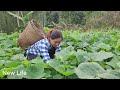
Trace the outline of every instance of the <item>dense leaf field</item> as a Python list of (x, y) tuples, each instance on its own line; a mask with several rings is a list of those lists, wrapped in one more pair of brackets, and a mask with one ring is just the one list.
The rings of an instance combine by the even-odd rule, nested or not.
[(61, 42), (62, 51), (57, 53), (55, 59), (53, 59), (48, 63), (44, 63), (42, 59), (39, 57), (31, 61), (29, 61), (23, 56), (24, 50), (23, 50), (18, 46), (17, 41), (19, 35), (20, 34), (16, 32), (10, 35), (8, 35), (5, 33), (0, 33), (0, 78), (3, 79), (120, 79), (120, 32), (116, 31), (104, 32), (90, 32), (70, 31), (63, 31), (64, 40)]

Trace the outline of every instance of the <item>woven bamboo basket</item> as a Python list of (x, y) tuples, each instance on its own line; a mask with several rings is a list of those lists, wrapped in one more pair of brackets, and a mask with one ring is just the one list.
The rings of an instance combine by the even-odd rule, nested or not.
[(18, 42), (19, 46), (24, 49), (28, 48), (30, 46), (35, 43), (39, 40), (44, 39), (42, 38), (46, 37), (46, 33), (40, 25), (32, 19), (33, 20), (29, 21), (26, 27), (23, 32), (19, 35)]

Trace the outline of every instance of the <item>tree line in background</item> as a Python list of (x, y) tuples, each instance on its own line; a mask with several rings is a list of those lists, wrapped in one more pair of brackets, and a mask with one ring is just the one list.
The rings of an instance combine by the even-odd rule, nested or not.
[(120, 11), (0, 11), (0, 32), (8, 33), (9, 34), (13, 32), (19, 31), (21, 29), (23, 30), (27, 24), (31, 19), (35, 19), (43, 27), (47, 27), (52, 28), (54, 27), (62, 29), (79, 29), (88, 30), (96, 28), (109, 28), (107, 27), (114, 28), (120, 28)]

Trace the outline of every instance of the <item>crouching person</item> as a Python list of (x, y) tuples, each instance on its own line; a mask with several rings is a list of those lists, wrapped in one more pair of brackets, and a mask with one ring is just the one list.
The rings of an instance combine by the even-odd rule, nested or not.
[(28, 61), (29, 60), (35, 59), (37, 56), (41, 56), (39, 57), (43, 58), (44, 62), (46, 62), (47, 64), (47, 62), (55, 57), (55, 53), (60, 51), (61, 49), (60, 44), (63, 39), (63, 37), (61, 31), (56, 29), (52, 29), (54, 30), (49, 31), (46, 38), (42, 39), (38, 41), (34, 44), (32, 45), (25, 51), (24, 56), (27, 57)]

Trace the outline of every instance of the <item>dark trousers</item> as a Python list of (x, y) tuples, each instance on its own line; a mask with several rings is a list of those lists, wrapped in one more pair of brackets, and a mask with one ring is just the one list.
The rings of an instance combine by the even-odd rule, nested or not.
[[(27, 55), (26, 53), (27, 50), (25, 50), (24, 56), (26, 57), (27, 56), (27, 59), (30, 60), (34, 59), (38, 56), (30, 53)], [(55, 52), (55, 48), (53, 46), (48, 52), (51, 59), (52, 59), (56, 56), (54, 56)], [(41, 58), (43, 57), (41, 56), (40, 56)]]
[(31, 60), (36, 58), (38, 56), (33, 54), (28, 54), (27, 57), (28, 60)]

